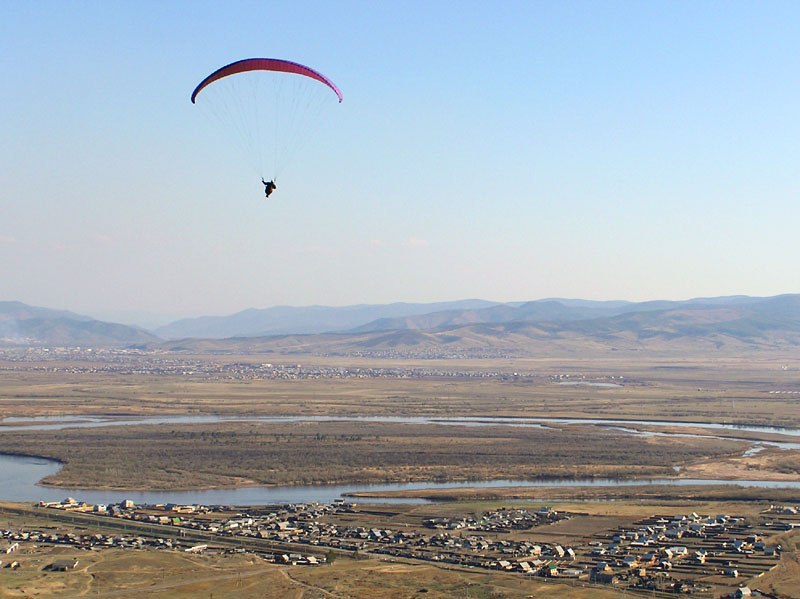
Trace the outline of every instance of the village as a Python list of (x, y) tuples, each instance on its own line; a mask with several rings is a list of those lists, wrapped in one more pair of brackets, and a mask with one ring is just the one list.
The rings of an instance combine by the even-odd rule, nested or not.
[(125, 348), (29, 347), (25, 348), (0, 348), (0, 362), (9, 363), (0, 370), (78, 374), (111, 373), (121, 375), (185, 376), (207, 380), (289, 380), (399, 378), (484, 378), (516, 381), (520, 378), (548, 380), (547, 376), (535, 373), (511, 373), (499, 370), (481, 370), (477, 369), (397, 366), (373, 367), (306, 365), (294, 363), (279, 364), (240, 360), (231, 362), (205, 358), (180, 357), (160, 350), (145, 350)]
[[(765, 539), (800, 527), (800, 510), (792, 506), (770, 506), (756, 522), (735, 515), (657, 514), (633, 521), (628, 525), (581, 534), (581, 519), (589, 520), (586, 514), (559, 511), (549, 507), (505, 507), (473, 515), (424, 517), (411, 513), (393, 512), (391, 506), (367, 506), (339, 500), (329, 504), (311, 503), (246, 508), (225, 506), (171, 505), (136, 506), (130, 501), (108, 506), (86, 504), (70, 498), (62, 502), (37, 504), (34, 508), (17, 508), (18, 513), (44, 515), (58, 525), (52, 528), (7, 529), (0, 532), (0, 566), (11, 568), (21, 567), (14, 555), (35, 544), (67, 545), (86, 550), (118, 549), (250, 553), (276, 564), (318, 566), (338, 556), (432, 563), (451, 568), (502, 570), (524, 576), (572, 581), (579, 585), (607, 585), (648, 596), (676, 593), (718, 597), (743, 597), (757, 591), (746, 585), (777, 565), (782, 547)], [(48, 564), (50, 570), (63, 571), (75, 567), (77, 560)], [(86, 530), (95, 523), (105, 528), (103, 533)], [(570, 537), (570, 543), (551, 540)]]

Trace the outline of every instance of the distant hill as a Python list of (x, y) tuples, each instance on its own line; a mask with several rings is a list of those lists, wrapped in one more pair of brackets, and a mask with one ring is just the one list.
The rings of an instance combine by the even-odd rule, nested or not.
[(140, 329), (119, 324), (101, 322), (85, 316), (66, 311), (35, 307), (18, 302), (0, 302), (0, 345), (86, 346), (90, 347), (111, 346), (152, 343), (161, 341), (158, 337)]
[[(673, 301), (630, 302), (553, 299), (511, 303), (470, 300), (424, 304), (363, 305), (343, 307), (314, 306), (301, 308), (281, 307), (241, 312), (228, 317), (209, 317), (179, 321), (161, 329), (162, 338), (138, 328), (96, 320), (70, 312), (33, 307), (17, 302), (0, 302), (0, 345), (124, 346), (137, 345), (177, 351), (206, 352), (262, 352), (384, 356), (389, 357), (524, 356), (605, 351), (682, 352), (706, 351), (800, 350), (800, 294), (762, 298), (734, 296)], [(161, 339), (183, 331), (185, 336), (165, 342)]]
[(424, 330), (441, 327), (485, 323), (498, 323), (514, 321), (540, 322), (547, 321), (563, 322), (608, 317), (627, 313), (650, 312), (683, 307), (732, 306), (756, 302), (762, 299), (743, 296), (729, 296), (714, 298), (699, 298), (681, 301), (658, 300), (638, 303), (618, 301), (601, 301), (558, 299), (537, 300), (519, 304), (506, 304), (474, 309), (452, 309), (415, 316), (409, 316), (398, 318), (382, 318), (354, 328), (351, 332), (364, 332), (384, 330), (411, 329)]
[(153, 330), (155, 334), (165, 339), (247, 337), (271, 335), (318, 333), (347, 330), (377, 319), (388, 318), (399, 318), (446, 310), (474, 310), (500, 304), (483, 300), (462, 300), (449, 302), (429, 303), (396, 303), (380, 305), (357, 305), (341, 307), (316, 306), (300, 307), (281, 306), (263, 309), (250, 309), (228, 316), (210, 316), (180, 320)]
[(50, 319), (62, 318), (80, 321), (89, 321), (94, 319), (90, 317), (63, 310), (56, 310), (45, 308), (30, 306), (18, 301), (0, 301), (0, 323), (11, 321), (35, 318)]
[(353, 332), (363, 332), (387, 330), (408, 329), (424, 330), (443, 327), (484, 323), (497, 323), (521, 320), (527, 321), (576, 320), (592, 318), (614, 313), (623, 308), (611, 306), (592, 305), (590, 301), (580, 305), (566, 305), (559, 300), (538, 300), (516, 305), (498, 305), (476, 309), (452, 309), (415, 316), (409, 316), (398, 318), (384, 318), (367, 323), (350, 331)]
[[(771, 298), (704, 298), (682, 302), (656, 302), (608, 307), (611, 311), (626, 310), (620, 314), (588, 318), (564, 310), (565, 306), (552, 306), (550, 300), (535, 308), (524, 303), (515, 314), (549, 314), (539, 320), (512, 320), (463, 324), (449, 324), (427, 328), (406, 328), (352, 331), (347, 333), (278, 336), (216, 340), (184, 340), (162, 344), (164, 349), (184, 349), (193, 351), (387, 355), (429, 357), (500, 355), (526, 356), (556, 354), (574, 354), (597, 351), (691, 352), (782, 350), (800, 349), (800, 295), (785, 295)], [(452, 311), (442, 311), (447, 314), (425, 315), (416, 323), (427, 321), (431, 323), (454, 318)], [(581, 310), (595, 311), (593, 306), (579, 306)], [(501, 306), (505, 316), (507, 307)]]

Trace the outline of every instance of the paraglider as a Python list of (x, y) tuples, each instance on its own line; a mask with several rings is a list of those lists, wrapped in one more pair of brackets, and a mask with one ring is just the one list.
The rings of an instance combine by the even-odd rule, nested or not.
[(320, 130), (320, 120), (324, 121), (324, 110), (330, 106), (334, 97), (341, 103), (342, 95), (337, 86), (328, 78), (314, 69), (288, 60), (269, 58), (250, 58), (231, 63), (216, 70), (203, 79), (191, 93), (191, 102), (213, 114), (243, 152), (244, 156), (261, 178), (266, 198), (278, 187), (275, 183), (280, 170), (292, 161), (297, 150)]
[(265, 188), (265, 195), (268, 199), (271, 194), (277, 187), (277, 186), (273, 180), (268, 181), (264, 181), (262, 176), (262, 183)]

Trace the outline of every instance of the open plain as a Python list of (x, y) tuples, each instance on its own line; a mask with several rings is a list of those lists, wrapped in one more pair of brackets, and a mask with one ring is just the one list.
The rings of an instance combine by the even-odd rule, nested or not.
[[(55, 357), (7, 352), (0, 363), (0, 452), (58, 459), (64, 467), (42, 483), (79, 495), (70, 488), (166, 490), (322, 483), (443, 482), (447, 481), (690, 478), (730, 479), (731, 485), (567, 487), (504, 487), (361, 492), (357, 495), (436, 500), (430, 504), (365, 509), (346, 520), (347, 526), (421, 534), (423, 518), (469, 518), (512, 502), (545, 501), (582, 516), (529, 533), (508, 532), (508, 542), (575, 545), (583, 553), (567, 571), (596, 577), (591, 543), (608, 543), (615, 530), (642, 527), (652, 515), (729, 513), (764, 524), (770, 504), (800, 504), (798, 489), (736, 486), (735, 480), (799, 481), (796, 427), (800, 427), (800, 371), (789, 355), (649, 357), (546, 358), (522, 360), (388, 360), (268, 355), (194, 355), (109, 351), (96, 355), (76, 351)], [(317, 567), (271, 563), (256, 551), (233, 552), (224, 538), (218, 550), (196, 555), (174, 550), (66, 547), (47, 543), (28, 545), (14, 558), (19, 567), (0, 570), (4, 597), (209, 597), (411, 597), (560, 598), (617, 597), (638, 593), (658, 597), (676, 578), (624, 574), (624, 586), (587, 580), (533, 577), (499, 568), (475, 568), (424, 552), (412, 559), (392, 552), (340, 552), (338, 559)], [(697, 597), (720, 597), (747, 583), (780, 597), (797, 597), (798, 562), (795, 531), (759, 529), (768, 543), (782, 546), (780, 556), (731, 580), (723, 574), (725, 557), (702, 576), (689, 567), (686, 582)], [(103, 530), (103, 524), (71, 523), (28, 512), (23, 525), (41, 524), (73, 533)], [(83, 429), (68, 425), (70, 419), (102, 416), (106, 420)], [(69, 573), (52, 571), (50, 564), (78, 559)], [(20, 515), (9, 518), (7, 529), (21, 526)], [(611, 568), (626, 573), (621, 554)], [(177, 419), (162, 423), (146, 421), (157, 416)], [(525, 557), (515, 555), (510, 567), (518, 568)], [(715, 425), (750, 425), (746, 430)], [(531, 418), (559, 419), (536, 423)]]
[[(0, 451), (57, 459), (65, 468), (44, 482), (51, 485), (127, 489), (181, 489), (272, 484), (382, 482), (501, 479), (666, 477), (681, 475), (692, 478), (799, 480), (797, 449), (767, 449), (755, 454), (744, 453), (758, 441), (792, 440), (778, 430), (747, 431), (703, 429), (703, 423), (797, 427), (800, 423), (800, 368), (784, 356), (760, 355), (635, 360), (631, 358), (441, 361), (399, 361), (306, 357), (300, 365), (296, 356), (189, 356), (181, 354), (79, 353), (59, 358), (9, 354), (1, 364), (0, 414), (18, 418), (103, 414), (111, 417), (205, 415), (247, 418), (286, 416), (298, 418), (290, 422), (223, 421), (54, 430), (5, 431), (0, 437)], [(554, 417), (567, 420), (536, 427), (436, 423), (436, 418), (458, 419)], [(623, 427), (656, 435), (637, 434), (601, 423), (607, 419), (652, 421)], [(697, 422), (697, 426), (677, 430), (670, 422)], [(568, 419), (595, 419), (589, 424)]]

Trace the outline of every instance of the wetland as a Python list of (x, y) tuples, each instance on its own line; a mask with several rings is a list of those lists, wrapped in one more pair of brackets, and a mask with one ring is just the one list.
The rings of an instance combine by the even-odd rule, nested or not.
[[(411, 363), (311, 358), (303, 365), (280, 366), (277, 356), (199, 357), (169, 356), (170, 370), (159, 375), (154, 365), (165, 357), (142, 356), (101, 364), (90, 360), (67, 362), (0, 362), (3, 390), (0, 400), (0, 452), (38, 461), (47, 487), (107, 491), (220, 492), (227, 489), (288, 488), (313, 490), (323, 485), (341, 485), (357, 492), (375, 490), (374, 485), (395, 485), (386, 491), (416, 491), (427, 486), (458, 486), (587, 481), (700, 479), (780, 482), (790, 488), (797, 480), (799, 411), (791, 391), (799, 385), (798, 371), (786, 368), (784, 359), (738, 360), (729, 356), (710, 365), (698, 359), (634, 361), (601, 359)], [(254, 376), (268, 359), (276, 376)], [(40, 459), (57, 460), (61, 469)]]

